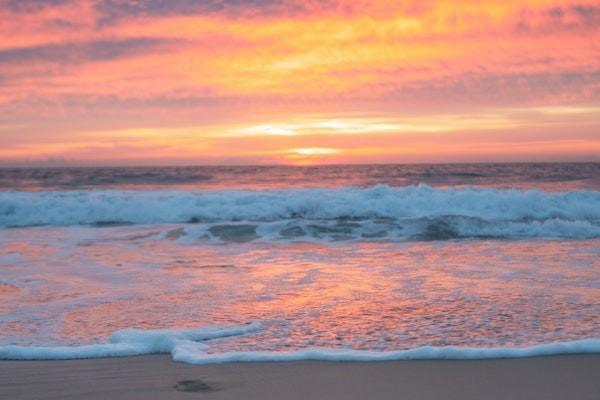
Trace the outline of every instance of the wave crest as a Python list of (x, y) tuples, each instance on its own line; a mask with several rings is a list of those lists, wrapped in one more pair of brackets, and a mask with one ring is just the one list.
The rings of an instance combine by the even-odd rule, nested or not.
[(559, 193), (549, 193), (535, 190), (457, 189), (435, 189), (425, 185), (396, 188), (382, 185), (365, 188), (271, 190), (267, 191), (217, 191), (211, 192), (98, 190), (55, 192), (0, 192), (0, 227), (57, 226), (106, 226), (128, 224), (205, 224), (210, 237), (236, 239), (231, 230), (243, 231), (245, 237), (255, 239), (277, 228), (278, 238), (318, 237), (341, 238), (408, 238), (420, 240), (439, 240), (467, 237), (526, 237), (593, 238), (600, 237), (600, 191), (578, 191)]

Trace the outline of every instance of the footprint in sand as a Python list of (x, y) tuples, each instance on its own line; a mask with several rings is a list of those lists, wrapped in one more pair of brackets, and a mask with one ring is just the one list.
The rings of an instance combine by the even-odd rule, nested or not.
[(217, 387), (210, 385), (200, 380), (180, 380), (173, 386), (176, 391), (183, 392), (213, 392), (219, 390)]

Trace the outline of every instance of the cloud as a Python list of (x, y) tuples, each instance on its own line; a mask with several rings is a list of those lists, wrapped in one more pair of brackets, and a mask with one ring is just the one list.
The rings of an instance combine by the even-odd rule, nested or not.
[(197, 14), (220, 13), (233, 13), (245, 10), (255, 10), (266, 13), (276, 7), (281, 7), (287, 3), (282, 0), (149, 0), (139, 1), (117, 0), (100, 0), (95, 2), (96, 9), (100, 11), (104, 18), (116, 18), (134, 15), (182, 15)]
[[(413, 110), (432, 115), (447, 112), (476, 113), (484, 108), (557, 105), (561, 107), (600, 103), (600, 50), (595, 42), (600, 30), (600, 8), (594, 0), (503, 1), (431, 0), (416, 1), (322, 0), (86, 0), (0, 0), (0, 118), (9, 123), (25, 121), (35, 123), (39, 131), (21, 135), (22, 130), (3, 131), (4, 136), (33, 143), (45, 134), (74, 136), (113, 122), (121, 128), (231, 123), (232, 127), (243, 121), (252, 128), (244, 137), (260, 138), (261, 130), (270, 132), (269, 140), (289, 139), (304, 127), (290, 126), (295, 115), (338, 113), (396, 113), (399, 118)], [(293, 148), (337, 148), (336, 144), (296, 143)], [(352, 139), (374, 133), (361, 131), (363, 127), (340, 125), (342, 130), (356, 131)], [(332, 138), (333, 125), (312, 127), (327, 131)], [(277, 126), (260, 126), (262, 121), (275, 121)], [(567, 115), (552, 115), (552, 121), (565, 119)]]
[(170, 47), (181, 42), (168, 39), (142, 37), (144, 38), (111, 39), (90, 41), (86, 42), (53, 44), (7, 49), (0, 50), (0, 63), (22, 64), (43, 63), (75, 64), (88, 62), (114, 60), (150, 52), (163, 52)]
[(74, 0), (0, 0), (0, 8), (6, 9), (18, 13), (29, 13), (56, 6), (66, 4)]
[(402, 103), (410, 102), (415, 103), (446, 104), (451, 103), (467, 105), (484, 104), (508, 105), (513, 104), (525, 105), (532, 104), (564, 104), (592, 103), (600, 101), (600, 66), (597, 70), (585, 71), (567, 71), (561, 72), (543, 71), (487, 72), (469, 71), (455, 75), (452, 79), (442, 78), (407, 83), (399, 88), (392, 89), (387, 95), (388, 100), (392, 100)]
[(521, 34), (544, 33), (549, 33), (566, 30), (587, 29), (597, 30), (600, 25), (600, 6), (595, 5), (577, 4), (571, 4), (569, 5), (557, 5), (539, 9), (533, 9), (523, 8), (516, 14), (514, 25), (516, 32)]

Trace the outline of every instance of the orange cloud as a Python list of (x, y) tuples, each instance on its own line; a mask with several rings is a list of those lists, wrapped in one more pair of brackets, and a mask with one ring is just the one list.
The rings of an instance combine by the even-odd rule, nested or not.
[[(449, 114), (403, 117), (384, 116), (354, 117), (340, 115), (333, 119), (315, 115), (291, 117), (285, 123), (264, 121), (257, 124), (171, 127), (152, 127), (80, 132), (74, 137), (70, 135), (37, 140), (35, 144), (26, 141), (0, 150), (0, 158), (13, 160), (54, 158), (81, 160), (97, 164), (105, 162), (129, 164), (133, 162), (180, 164), (202, 164), (220, 162), (250, 163), (255, 162), (304, 164), (352, 162), (384, 162), (471, 161), (511, 160), (529, 156), (539, 158), (564, 159), (593, 158), (600, 148), (597, 131), (600, 126), (600, 107), (557, 106), (511, 109), (491, 109), (477, 115)], [(569, 135), (564, 135), (565, 129), (569, 129)]]
[[(397, 132), (410, 132), (424, 136), (433, 132), (455, 136), (468, 131), (508, 130), (531, 136), (530, 126), (567, 127), (574, 122), (568, 108), (579, 110), (600, 104), (600, 49), (595, 40), (600, 30), (600, 8), (595, 1), (545, 0), (514, 1), (416, 1), (412, 2), (331, 0), (325, 1), (269, 0), (241, 2), (223, 0), (156, 2), (61, 1), (52, 3), (5, 0), (0, 1), (0, 122), (0, 158), (18, 158), (71, 153), (80, 158), (94, 148), (109, 158), (133, 157), (133, 148), (144, 148), (148, 157), (174, 157), (180, 152), (188, 157), (216, 152), (239, 158), (290, 157), (295, 149), (341, 149), (340, 145), (311, 142), (310, 136), (326, 141), (352, 134), (355, 145), (363, 138), (384, 137), (387, 145), (348, 149), (330, 154), (312, 154), (330, 160), (353, 155), (400, 153), (410, 148), (423, 154), (446, 154), (442, 147), (459, 153), (459, 148), (425, 141), (399, 145), (405, 138)], [(87, 133), (109, 130), (112, 146), (98, 145)], [(140, 126), (160, 133), (151, 135), (151, 150), (134, 134)], [(221, 149), (226, 137), (244, 139), (249, 148)], [(193, 135), (173, 136), (174, 132), (192, 125)], [(509, 108), (522, 114), (517, 123), (508, 112)], [(489, 110), (504, 109), (503, 113), (490, 115)]]

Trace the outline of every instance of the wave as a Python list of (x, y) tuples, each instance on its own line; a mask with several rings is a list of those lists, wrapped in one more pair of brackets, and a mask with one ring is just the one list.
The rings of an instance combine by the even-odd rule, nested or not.
[(260, 238), (289, 240), (328, 239), (441, 240), (459, 238), (600, 238), (600, 191), (580, 191), (549, 193), (536, 190), (456, 189), (436, 189), (425, 185), (397, 188), (379, 185), (366, 188), (267, 190), (263, 191), (236, 190), (206, 192), (190, 191), (169, 191), (93, 190), (58, 192), (0, 192), (0, 227), (61, 226), (92, 226), (178, 224), (200, 224), (200, 228), (186, 227), (186, 231), (203, 230), (207, 237), (225, 241), (245, 241)]
[(260, 330), (262, 326), (258, 323), (253, 323), (225, 328), (217, 327), (202, 327), (186, 329), (159, 329), (155, 330), (127, 329), (117, 331), (110, 336), (108, 343), (73, 346), (59, 346), (45, 347), (8, 345), (0, 346), (0, 360), (55, 360), (118, 357), (165, 353), (171, 353), (174, 357), (182, 352), (189, 353), (204, 352), (209, 347), (201, 342), (208, 340), (241, 335)]
[(379, 352), (358, 350), (317, 348), (280, 352), (235, 352), (211, 354), (206, 351), (210, 348), (205, 342), (214, 339), (249, 334), (262, 329), (261, 323), (253, 323), (225, 328), (219, 327), (203, 327), (187, 329), (172, 329), (150, 330), (128, 329), (115, 332), (110, 337), (108, 343), (76, 346), (32, 347), (9, 345), (0, 347), (0, 360), (55, 360), (118, 357), (164, 353), (170, 353), (174, 361), (192, 364), (209, 364), (231, 362), (272, 362), (314, 360), (327, 361), (377, 361), (441, 359), (483, 359), (516, 358), (571, 354), (600, 353), (600, 339), (589, 339), (567, 342), (551, 343), (519, 348), (499, 347), (492, 348), (440, 347), (427, 346), (404, 350)]

